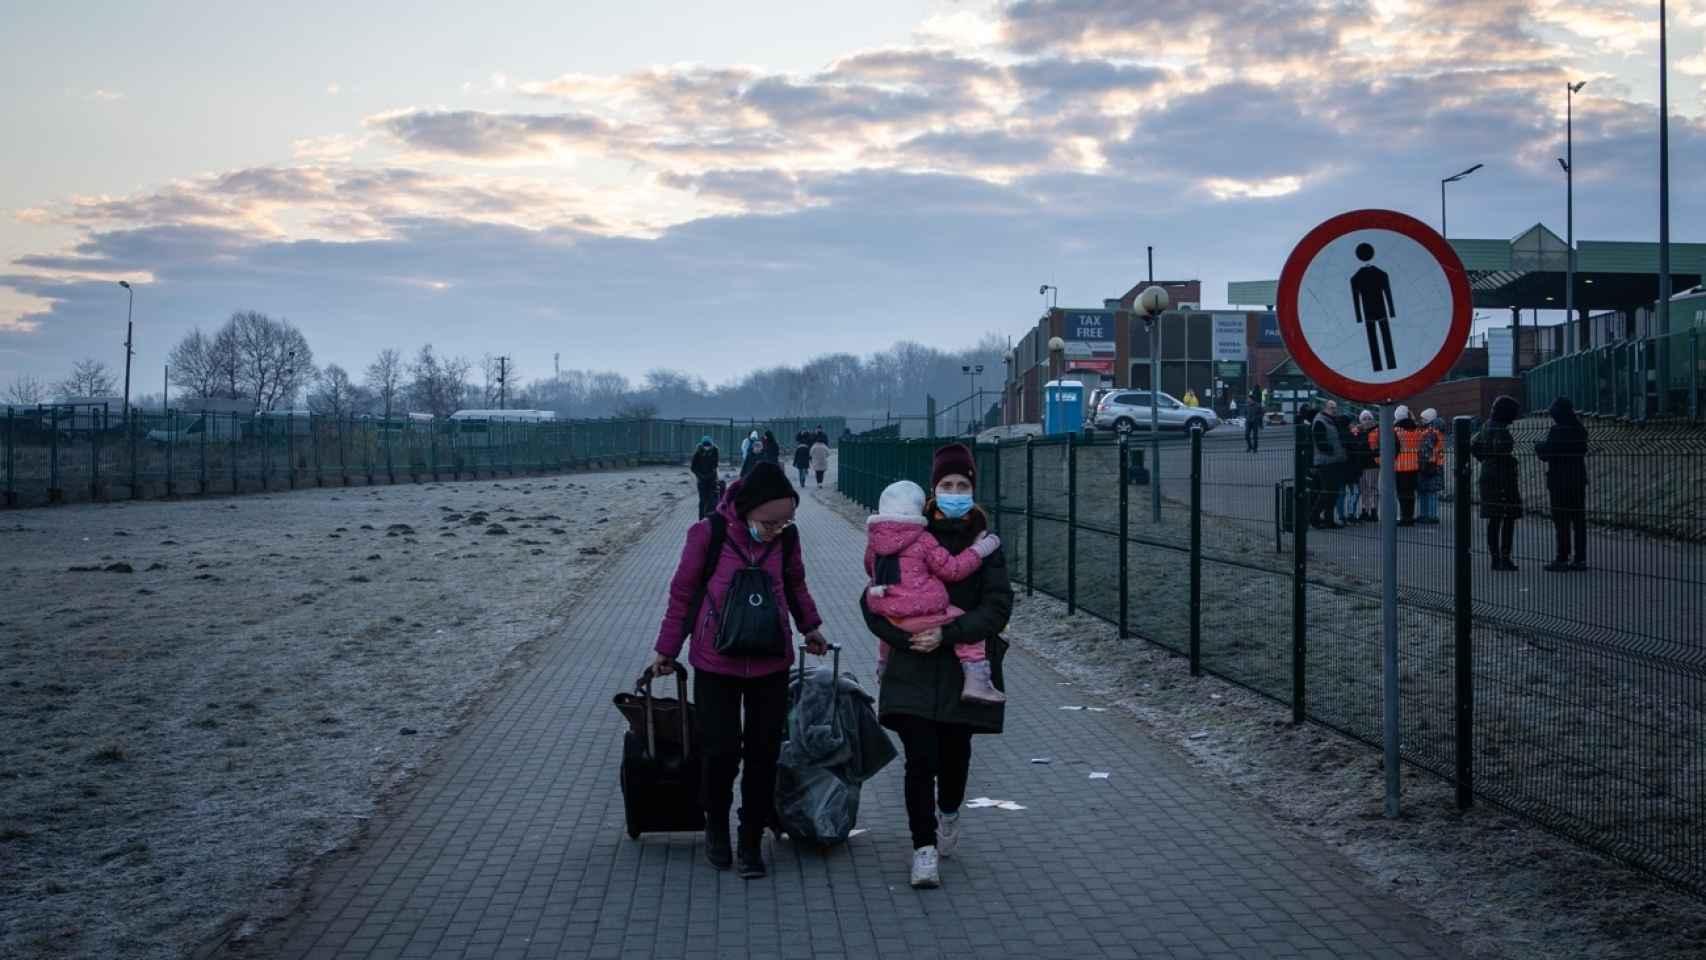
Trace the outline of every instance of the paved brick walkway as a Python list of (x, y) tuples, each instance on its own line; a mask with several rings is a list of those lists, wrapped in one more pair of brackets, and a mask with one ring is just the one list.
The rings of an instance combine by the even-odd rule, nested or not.
[[(1062, 704), (1095, 704), (1019, 650), (1010, 657), (1008, 734), (977, 738), (969, 796), (1016, 801), (1025, 810), (967, 809), (960, 856), (943, 864), (944, 889), (917, 893), (907, 886), (910, 857), (898, 761), (864, 788), (861, 835), (829, 854), (775, 843), (770, 879), (748, 882), (708, 867), (696, 835), (626, 837), (617, 779), (622, 724), (609, 700), (643, 668), (691, 507), (685, 504), (614, 565), (606, 586), (576, 612), (563, 637), (447, 747), (446, 757), (391, 814), (375, 822), (365, 845), (327, 866), (296, 919), (245, 954), (294, 958), (495, 957), (998, 957), (1335, 958), (1456, 957), (1456, 949), (1400, 903), (1368, 891), (1332, 851), (1278, 834), (1269, 821), (1206, 780), (1115, 712), (1061, 711)], [(799, 518), (812, 590), (829, 621), (825, 632), (849, 648), (846, 666), (868, 677), (875, 660), (856, 608), (863, 535), (808, 496)]]

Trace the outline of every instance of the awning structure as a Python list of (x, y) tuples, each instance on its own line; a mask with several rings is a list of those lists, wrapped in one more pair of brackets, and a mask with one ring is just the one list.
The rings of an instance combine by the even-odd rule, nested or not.
[[(1511, 240), (1455, 239), (1449, 241), (1469, 274), (1475, 308), (1564, 309), (1568, 244), (1543, 224), (1537, 224)], [(1590, 311), (1630, 309), (1654, 303), (1658, 297), (1659, 246), (1655, 243), (1603, 241), (1581, 241), (1577, 243), (1575, 305)], [(1671, 243), (1672, 293), (1684, 291), (1706, 280), (1706, 243)], [(1234, 281), (1227, 285), (1228, 304), (1274, 306), (1278, 280)]]

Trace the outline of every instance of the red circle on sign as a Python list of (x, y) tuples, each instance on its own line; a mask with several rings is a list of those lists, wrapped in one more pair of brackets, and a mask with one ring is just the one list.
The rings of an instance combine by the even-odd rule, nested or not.
[[(1400, 212), (1373, 209), (1348, 212), (1331, 218), (1314, 228), (1298, 243), (1288, 258), (1279, 279), (1276, 304), (1281, 335), (1291, 356), (1301, 371), (1326, 391), (1337, 396), (1366, 403), (1386, 403), (1416, 393), (1441, 379), (1453, 367), (1466, 345), (1472, 322), (1471, 293), (1466, 272), (1450, 244), (1427, 224)], [(1387, 230), (1408, 237), (1429, 252), (1444, 270), (1452, 297), (1451, 323), (1442, 349), (1424, 367), (1409, 376), (1396, 381), (1374, 382), (1352, 379), (1330, 368), (1310, 347), (1301, 329), (1297, 306), (1304, 272), (1327, 244), (1350, 232), (1369, 229)]]

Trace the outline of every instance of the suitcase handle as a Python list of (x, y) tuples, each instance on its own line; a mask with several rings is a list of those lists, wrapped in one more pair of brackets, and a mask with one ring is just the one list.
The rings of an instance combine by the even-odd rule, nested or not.
[[(648, 667), (635, 682), (635, 692), (643, 698), (646, 722), (647, 758), (653, 760), (656, 756), (655, 718), (651, 685), (656, 676), (655, 668)], [(681, 706), (683, 759), (691, 757), (688, 691), (688, 669), (683, 663), (676, 663), (674, 668), (677, 684), (677, 691)]]
[[(839, 700), (839, 688), (841, 645), (832, 643), (827, 645), (833, 657), (832, 673), (830, 682), (832, 702)], [(801, 644), (799, 648), (800, 654), (797, 665), (797, 675), (800, 687), (803, 692), (805, 677), (805, 657), (808, 651), (805, 645)], [(831, 709), (831, 729), (833, 733), (839, 733), (839, 709)]]

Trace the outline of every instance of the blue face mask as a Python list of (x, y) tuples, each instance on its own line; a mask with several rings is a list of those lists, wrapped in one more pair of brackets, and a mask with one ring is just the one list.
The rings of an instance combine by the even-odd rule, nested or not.
[(974, 497), (970, 494), (938, 494), (936, 498), (936, 505), (946, 517), (954, 519), (962, 518), (970, 512), (974, 504)]
[(756, 542), (765, 542), (757, 526), (749, 523), (748, 530), (750, 537)]

